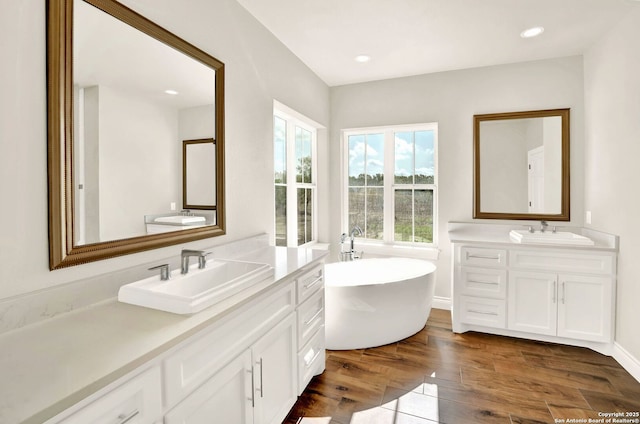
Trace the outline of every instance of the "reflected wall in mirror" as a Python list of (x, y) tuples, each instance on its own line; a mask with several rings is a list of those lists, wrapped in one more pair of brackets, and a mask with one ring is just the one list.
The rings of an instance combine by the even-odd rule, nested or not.
[[(48, 115), (49, 221), (50, 269), (52, 269), (224, 234), (224, 64), (114, 0), (48, 0)], [(182, 184), (182, 143), (184, 139), (215, 139), (216, 153), (210, 168), (202, 168), (202, 179), (209, 181), (215, 205), (196, 225), (186, 225), (170, 217), (181, 214), (177, 208), (184, 196)]]
[(215, 172), (216, 145), (214, 139), (204, 139), (200, 140), (183, 140), (183, 208), (202, 210), (216, 210)]
[(474, 115), (474, 218), (569, 221), (570, 217), (569, 144), (569, 109), (556, 109), (532, 111)]

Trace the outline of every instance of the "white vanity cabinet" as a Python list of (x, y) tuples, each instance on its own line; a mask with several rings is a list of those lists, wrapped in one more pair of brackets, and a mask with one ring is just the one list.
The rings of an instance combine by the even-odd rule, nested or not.
[(583, 346), (605, 353), (609, 352), (613, 339), (613, 325), (615, 290), (616, 252), (610, 249), (560, 247), (545, 245), (522, 245), (511, 243), (484, 243), (478, 240), (470, 241), (453, 241), (453, 304), (452, 310), (453, 328), (455, 332), (475, 331)]
[(322, 373), (325, 367), (325, 319), (324, 270), (322, 265), (318, 265), (302, 273), (296, 280), (297, 290), (297, 304), (298, 350), (297, 355), (298, 383), (298, 396), (302, 393), (314, 375)]
[(279, 424), (286, 415), (296, 399), (296, 322), (294, 313), (290, 313), (287, 317), (256, 342), (252, 347), (246, 350), (217, 372), (192, 394), (165, 415), (165, 424), (207, 424), (212, 422), (229, 423)]
[(240, 302), (209, 324), (203, 324), (188, 337), (157, 355), (137, 369), (50, 420), (46, 424), (79, 424), (94, 423), (117, 424), (182, 424), (227, 423), (278, 424), (282, 422), (313, 375), (321, 373), (325, 366), (324, 333), (324, 299), (323, 260), (314, 260), (297, 268), (288, 267), (288, 274), (249, 299)]
[[(514, 249), (511, 256), (512, 263), (509, 275), (508, 290), (509, 296), (508, 329), (583, 340), (608, 343), (612, 338), (614, 276), (613, 278), (614, 257), (609, 254), (559, 251), (551, 249), (542, 251), (522, 249)], [(541, 269), (550, 271), (527, 271), (534, 268)], [(552, 272), (557, 269), (563, 272)]]
[(183, 424), (210, 423), (214, 417), (217, 422), (224, 422), (242, 424), (249, 424), (254, 423), (254, 419), (252, 399), (253, 393), (252, 357), (250, 351), (245, 351), (220, 370), (204, 384), (177, 406), (167, 413), (164, 419), (164, 424), (172, 424), (179, 423)]
[(254, 405), (254, 424), (280, 424), (297, 399), (297, 367), (296, 318), (293, 312), (277, 326), (264, 336), (252, 347), (253, 371), (254, 391), (252, 397)]

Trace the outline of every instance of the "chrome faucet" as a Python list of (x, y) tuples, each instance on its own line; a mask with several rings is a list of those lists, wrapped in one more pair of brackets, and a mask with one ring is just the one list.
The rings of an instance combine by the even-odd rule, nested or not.
[(351, 252), (354, 252), (354, 239), (356, 234), (360, 236), (364, 235), (363, 234), (363, 232), (361, 228), (360, 227), (356, 225), (357, 226), (354, 226), (350, 233), (350, 246)]
[(166, 281), (170, 279), (171, 279), (169, 264), (160, 264), (162, 265), (155, 266), (148, 269), (149, 270), (154, 270), (159, 269), (160, 271), (160, 275), (161, 281)]
[[(346, 233), (341, 233), (341, 244), (340, 261), (350, 261), (361, 258), (362, 252), (356, 252), (354, 248), (354, 240), (357, 235), (362, 236), (363, 232), (361, 228), (356, 225), (351, 231), (349, 235)], [(350, 249), (345, 252), (343, 246), (348, 236), (350, 238)]]
[(189, 259), (192, 255), (198, 258), (198, 268), (203, 270), (206, 266), (206, 257), (211, 253), (199, 250), (195, 250), (183, 249), (181, 252), (181, 274), (187, 274), (189, 270)]
[(547, 222), (543, 220), (542, 222), (541, 220), (541, 227), (540, 231), (543, 233), (545, 232), (548, 226)]

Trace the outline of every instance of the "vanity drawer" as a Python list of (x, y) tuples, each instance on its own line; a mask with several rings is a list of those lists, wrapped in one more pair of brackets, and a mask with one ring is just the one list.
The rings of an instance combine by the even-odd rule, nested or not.
[(460, 285), (459, 289), (461, 293), (467, 295), (505, 299), (507, 288), (507, 271), (504, 269), (465, 267), (458, 267), (459, 275), (457, 279)]
[(506, 249), (482, 248), (465, 246), (461, 248), (460, 255), (460, 265), (469, 266), (505, 267), (507, 264), (507, 259), (508, 257)]
[(311, 337), (324, 323), (324, 290), (318, 290), (298, 308), (298, 336), (299, 344), (302, 345), (306, 344)]
[(610, 275), (615, 273), (614, 271), (615, 264), (613, 255), (602, 253), (580, 253), (546, 249), (512, 249), (510, 252), (510, 263), (512, 268), (521, 269), (544, 270), (551, 270), (555, 272), (562, 272), (583, 273), (603, 275)]
[(302, 348), (298, 354), (299, 395), (301, 394), (309, 383), (313, 376), (322, 373), (325, 368), (325, 330), (324, 326), (321, 326), (308, 343)]
[(302, 303), (307, 298), (316, 291), (324, 287), (323, 276), (323, 265), (320, 265), (303, 274), (297, 278), (297, 300), (298, 304)]
[(113, 389), (96, 400), (61, 421), (54, 421), (63, 424), (112, 423), (121, 423), (138, 424), (155, 422), (162, 418), (161, 370), (156, 366), (134, 377), (123, 384)]
[(266, 299), (237, 316), (213, 326), (215, 327), (179, 348), (163, 361), (163, 365), (166, 402), (168, 407), (172, 406), (207, 380), (226, 363), (238, 354), (256, 339), (257, 335), (276, 324), (294, 310), (295, 286), (292, 282)]
[(460, 310), (459, 315), (462, 323), (473, 324), (497, 328), (506, 328), (506, 300), (483, 298), (468, 296), (460, 296)]

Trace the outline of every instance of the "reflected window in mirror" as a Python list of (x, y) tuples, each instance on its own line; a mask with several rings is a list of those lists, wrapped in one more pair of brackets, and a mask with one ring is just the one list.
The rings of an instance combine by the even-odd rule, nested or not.
[(550, 220), (569, 221), (569, 109), (546, 110), (478, 115), (474, 115), (474, 218)]

